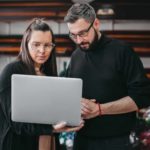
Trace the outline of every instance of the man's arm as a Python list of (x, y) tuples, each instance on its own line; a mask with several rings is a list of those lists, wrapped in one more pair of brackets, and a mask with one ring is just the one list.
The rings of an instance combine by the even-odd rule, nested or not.
[(110, 114), (119, 114), (131, 112), (139, 110), (138, 109), (138, 108), (134, 101), (129, 96), (125, 96), (127, 97), (124, 97), (120, 99), (113, 102), (111, 102), (99, 105), (101, 106), (101, 110), (102, 114), (107, 114), (105, 115)]
[[(82, 99), (81, 104), (82, 102), (82, 110), (81, 112), (84, 119), (88, 119), (96, 117), (96, 116), (101, 115), (120, 114), (136, 111), (138, 110), (138, 108), (134, 101), (128, 96), (124, 97), (118, 100), (111, 102), (100, 104), (96, 103), (93, 101), (86, 99)], [(100, 114), (100, 110), (98, 109), (101, 109), (101, 114)], [(100, 107), (98, 106), (99, 104), (100, 106)]]

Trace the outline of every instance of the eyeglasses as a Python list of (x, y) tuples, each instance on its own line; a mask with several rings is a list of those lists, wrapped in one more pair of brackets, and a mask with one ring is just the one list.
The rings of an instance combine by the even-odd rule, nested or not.
[(77, 36), (82, 37), (82, 38), (87, 36), (89, 32), (89, 31), (93, 25), (94, 21), (93, 21), (88, 28), (82, 31), (77, 34), (74, 34), (69, 32), (69, 35), (72, 40), (76, 40), (77, 38)]
[(43, 44), (39, 42), (35, 42), (31, 43), (31, 49), (34, 51), (39, 51), (41, 47), (41, 45), (45, 52), (46, 51), (51, 51), (55, 46), (55, 44), (53, 43), (49, 43)]

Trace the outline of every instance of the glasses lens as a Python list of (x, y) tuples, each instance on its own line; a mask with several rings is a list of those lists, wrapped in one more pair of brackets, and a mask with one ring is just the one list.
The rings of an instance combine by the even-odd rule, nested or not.
[(55, 44), (53, 43), (44, 44), (40, 43), (32, 43), (31, 45), (31, 49), (35, 51), (37, 51), (41, 49), (41, 48), (45, 50), (45, 51), (49, 51), (53, 49), (55, 46)]
[(78, 35), (80, 37), (85, 37), (89, 34), (88, 33), (94, 22), (95, 21), (93, 21), (88, 28), (84, 30), (77, 34), (73, 34), (69, 32), (69, 35), (71, 39), (76, 40)]

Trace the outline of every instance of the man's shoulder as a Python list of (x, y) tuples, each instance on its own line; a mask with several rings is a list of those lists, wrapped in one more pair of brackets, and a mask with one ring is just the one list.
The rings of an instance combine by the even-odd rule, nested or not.
[(126, 41), (115, 38), (110, 38), (112, 37), (105, 36), (105, 41), (107, 41), (105, 44), (105, 48), (111, 49), (112, 52), (116, 51), (117, 52), (126, 52), (124, 51), (128, 52), (126, 51), (132, 51), (133, 48), (131, 47), (133, 46), (126, 42)]
[(126, 41), (115, 38), (109, 37), (105, 35), (104, 37), (106, 42), (107, 41), (108, 41), (107, 44), (110, 45), (124, 47), (129, 46), (129, 42), (128, 44)]

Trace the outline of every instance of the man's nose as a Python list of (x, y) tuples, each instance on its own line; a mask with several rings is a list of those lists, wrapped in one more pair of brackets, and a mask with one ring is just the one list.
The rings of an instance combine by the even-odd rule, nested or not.
[(81, 44), (83, 40), (83, 38), (78, 35), (77, 35), (76, 39), (76, 43), (79, 44)]

